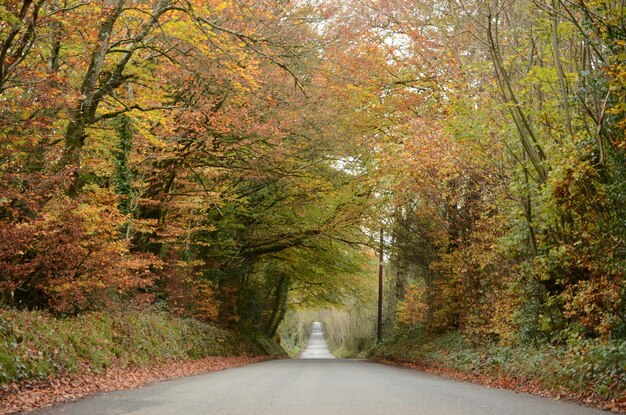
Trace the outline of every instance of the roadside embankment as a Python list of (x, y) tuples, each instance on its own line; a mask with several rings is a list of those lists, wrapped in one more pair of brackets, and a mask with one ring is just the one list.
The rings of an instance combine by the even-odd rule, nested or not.
[(75, 317), (59, 319), (42, 312), (29, 312), (0, 309), (0, 414), (16, 412), (74, 399), (96, 392), (137, 387), (147, 383), (233, 367), (284, 356), (282, 349), (270, 340), (253, 336), (233, 333), (199, 321), (174, 317), (164, 312), (89, 313)]
[(438, 337), (429, 336), (417, 329), (400, 334), (372, 350), (370, 358), (387, 363), (391, 363), (462, 380), (484, 384), (491, 387), (506, 388), (561, 399), (573, 400), (586, 405), (626, 413), (626, 341), (579, 340), (563, 345), (505, 346), (494, 344), (473, 344), (461, 333), (452, 333)]

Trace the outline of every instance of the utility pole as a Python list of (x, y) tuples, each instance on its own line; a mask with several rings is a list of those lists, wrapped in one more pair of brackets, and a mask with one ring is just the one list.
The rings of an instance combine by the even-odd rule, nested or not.
[(383, 229), (381, 225), (380, 234), (379, 261), (379, 270), (378, 293), (378, 308), (377, 331), (377, 339), (379, 343), (382, 339), (382, 324), (383, 302), (383, 261), (384, 257), (383, 253), (384, 245), (384, 238)]

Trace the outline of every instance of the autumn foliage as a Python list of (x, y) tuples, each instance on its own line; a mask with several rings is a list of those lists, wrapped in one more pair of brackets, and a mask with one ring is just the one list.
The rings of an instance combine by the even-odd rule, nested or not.
[[(45, 309), (62, 317), (130, 303), (158, 306), (176, 314), (273, 335), (287, 310), (290, 290), (303, 302), (337, 302), (356, 291), (365, 238), (360, 229), (363, 213), (368, 209), (371, 190), (361, 177), (336, 167), (339, 160), (361, 150), (331, 131), (338, 117), (332, 112), (317, 112), (328, 99), (325, 63), (318, 52), (323, 36), (310, 22), (329, 17), (330, 6), (268, 2), (175, 1), (6, 1), (0, 7), (0, 194), (0, 298), (5, 305), (28, 309)], [(312, 263), (323, 259), (325, 266), (309, 267), (302, 258)]]
[(437, 335), (460, 331), (474, 343), (511, 347), (534, 344), (563, 345), (590, 341), (601, 345), (626, 337), (626, 213), (624, 8), (610, 0), (469, 2), (465, 1), (223, 1), (165, 0), (66, 1), (10, 0), (0, 6), (0, 299), (4, 305), (70, 315), (120, 304), (148, 304), (182, 315), (275, 336), (289, 308), (363, 303), (376, 232), (384, 227), (389, 276), (399, 289), (387, 298), (397, 307), (386, 320)]

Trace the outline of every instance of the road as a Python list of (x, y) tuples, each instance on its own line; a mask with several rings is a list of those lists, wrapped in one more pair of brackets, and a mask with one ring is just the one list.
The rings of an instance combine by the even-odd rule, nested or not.
[(324, 337), (322, 329), (322, 326), (320, 322), (314, 322), (312, 326), (312, 331), (308, 341), (307, 348), (301, 353), (300, 358), (305, 359), (331, 359), (336, 358), (330, 352)]
[(311, 347), (307, 348), (302, 359), (270, 361), (233, 369), (154, 384), (138, 389), (112, 392), (91, 397), (75, 402), (33, 412), (39, 415), (114, 415), (122, 414), (145, 415), (197, 415), (201, 414), (222, 415), (295, 415), (382, 415), (599, 415), (608, 413), (571, 404), (505, 390), (493, 389), (473, 384), (450, 380), (408, 369), (399, 368), (366, 361), (335, 359), (328, 352), (320, 326), (313, 330)]

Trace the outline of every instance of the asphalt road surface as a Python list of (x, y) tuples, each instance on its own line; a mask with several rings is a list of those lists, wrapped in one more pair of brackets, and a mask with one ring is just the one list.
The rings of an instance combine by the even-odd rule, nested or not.
[(272, 361), (154, 384), (138, 389), (112, 392), (96, 395), (76, 402), (39, 410), (35, 414), (97, 415), (122, 414), (147, 415), (225, 415), (230, 414), (253, 415), (405, 415), (599, 415), (608, 413), (571, 404), (505, 390), (493, 389), (473, 384), (450, 380), (416, 371), (364, 361), (332, 358), (327, 348), (319, 324), (312, 334), (310, 347), (303, 354), (303, 359)]
[(301, 353), (300, 358), (305, 359), (330, 359), (335, 358), (330, 352), (328, 348), (327, 344), (323, 335), (322, 326), (320, 322), (314, 322), (312, 326), (312, 331), (308, 341), (307, 348)]

